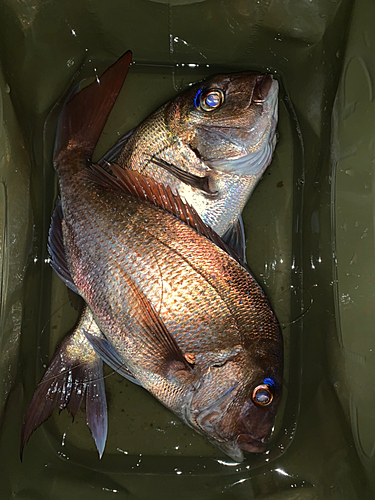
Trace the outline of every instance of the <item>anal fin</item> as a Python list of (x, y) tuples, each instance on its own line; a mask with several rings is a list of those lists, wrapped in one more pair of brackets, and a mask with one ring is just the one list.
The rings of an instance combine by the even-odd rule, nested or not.
[(242, 262), (246, 264), (246, 251), (245, 234), (243, 221), (241, 215), (239, 215), (237, 220), (233, 224), (225, 233), (222, 237), (223, 241), (231, 248), (235, 251), (242, 261)]
[(51, 266), (56, 273), (73, 292), (78, 293), (78, 291), (71, 277), (66, 258), (62, 232), (63, 216), (61, 201), (58, 198), (52, 218), (49, 232), (48, 243), (48, 248), (51, 258)]

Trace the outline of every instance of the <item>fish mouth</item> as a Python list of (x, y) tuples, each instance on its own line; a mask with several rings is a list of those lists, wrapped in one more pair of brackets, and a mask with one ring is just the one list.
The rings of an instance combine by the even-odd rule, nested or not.
[(244, 461), (244, 451), (251, 453), (263, 453), (266, 449), (266, 444), (259, 440), (255, 439), (248, 435), (240, 434), (236, 440), (223, 442), (212, 438), (208, 437), (209, 441), (231, 458), (236, 461), (240, 463)]
[(265, 434), (260, 438), (254, 438), (250, 433), (239, 433), (237, 436), (232, 434), (231, 438), (225, 439), (225, 433), (220, 432), (220, 427), (219, 423), (225, 411), (228, 404), (228, 400), (232, 398), (238, 386), (237, 382), (228, 390), (224, 391), (216, 401), (197, 414), (196, 411), (190, 412), (191, 404), (194, 396), (192, 392), (189, 402), (190, 404), (185, 407), (185, 413), (184, 418), (185, 422), (199, 433), (203, 435), (213, 444), (235, 461), (239, 462), (243, 462), (244, 458), (244, 451), (252, 453), (263, 453), (266, 449), (269, 438), (269, 433)]
[(260, 439), (255, 439), (249, 435), (245, 434), (240, 434), (237, 438), (236, 442), (240, 449), (248, 452), (255, 453), (264, 453), (268, 439), (266, 438), (259, 440)]
[(212, 443), (227, 455), (235, 461), (240, 463), (244, 461), (244, 451), (252, 453), (263, 453), (266, 448), (266, 444), (259, 440), (255, 439), (248, 435), (240, 434), (235, 441), (221, 442), (214, 439), (209, 439)]
[(274, 81), (272, 75), (267, 74), (257, 76), (257, 81), (253, 92), (252, 101), (257, 103), (261, 103), (265, 102), (267, 98), (269, 98), (271, 88)]
[[(198, 432), (203, 435), (213, 444), (231, 458), (237, 462), (243, 462), (244, 458), (244, 451), (255, 453), (262, 453), (266, 448), (266, 443), (269, 439), (264, 439), (258, 440), (247, 434), (240, 434), (234, 439), (225, 440), (217, 431), (216, 425), (217, 421), (224, 412), (229, 399), (237, 388), (239, 384), (234, 384), (230, 389), (225, 391), (218, 399), (215, 403), (210, 405), (202, 411), (192, 420), (185, 406), (185, 421)], [(190, 399), (190, 404), (193, 398), (193, 393)], [(208, 418), (211, 415), (212, 420)]]

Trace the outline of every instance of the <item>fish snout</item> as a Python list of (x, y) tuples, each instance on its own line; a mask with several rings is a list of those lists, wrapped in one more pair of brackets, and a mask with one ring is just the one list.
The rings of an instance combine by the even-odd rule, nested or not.
[(268, 440), (268, 436), (261, 439), (256, 439), (248, 434), (240, 434), (237, 438), (237, 443), (240, 449), (248, 452), (255, 453), (261, 453), (265, 451)]

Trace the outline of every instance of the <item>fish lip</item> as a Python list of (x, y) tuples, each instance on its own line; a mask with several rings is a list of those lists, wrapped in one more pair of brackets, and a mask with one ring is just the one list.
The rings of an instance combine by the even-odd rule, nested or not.
[[(236, 440), (224, 442), (219, 441), (209, 437), (209, 441), (217, 447), (232, 459), (241, 464), (244, 460), (244, 451), (252, 453), (263, 453), (266, 448), (266, 444), (262, 443), (262, 442), (247, 435), (243, 435), (239, 435)], [(246, 441), (240, 441), (242, 436), (245, 436)]]
[(265, 451), (268, 440), (267, 438), (259, 440), (254, 438), (247, 434), (239, 434), (236, 441), (240, 449), (252, 453), (262, 453)]
[(252, 101), (262, 103), (266, 101), (269, 96), (270, 91), (274, 80), (272, 75), (267, 73), (268, 74), (263, 74), (257, 77), (257, 82), (254, 89), (253, 94)]
[[(221, 440), (220, 436), (215, 436), (209, 433), (208, 430), (201, 426), (200, 421), (208, 414), (219, 404), (223, 402), (238, 386), (236, 382), (230, 389), (225, 391), (216, 401), (203, 410), (192, 420), (188, 413), (188, 409), (186, 406), (184, 417), (188, 425), (204, 436), (214, 445), (235, 461), (239, 463), (244, 462), (244, 454), (241, 446), (237, 443), (237, 439), (227, 440)], [(192, 402), (194, 394), (192, 392), (190, 399), (190, 405)]]
[(263, 105), (263, 107), (267, 107), (269, 110), (274, 105), (274, 101), (278, 99), (279, 89), (279, 85), (278, 81), (273, 78), (272, 75), (261, 75), (264, 76), (268, 76), (271, 78), (266, 81), (270, 84), (266, 95), (262, 98), (256, 94), (254, 99), (254, 92), (256, 92), (256, 87), (252, 94), (246, 107), (247, 110), (252, 104), (256, 104)]

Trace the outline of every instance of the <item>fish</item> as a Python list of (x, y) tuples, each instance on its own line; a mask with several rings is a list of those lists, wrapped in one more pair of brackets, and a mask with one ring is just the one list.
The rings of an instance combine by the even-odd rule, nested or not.
[[(125, 55), (101, 77), (100, 86), (94, 83), (74, 95), (66, 103), (59, 121), (54, 163), (58, 174), (61, 198), (52, 221), (49, 242), (53, 267), (71, 289), (80, 295), (88, 305), (88, 316), (82, 320), (81, 331), (101, 358), (125, 377), (145, 388), (186, 423), (236, 460), (243, 461), (243, 451), (260, 452), (264, 450), (272, 429), (282, 392), (283, 350), (280, 327), (264, 293), (241, 260), (178, 194), (140, 173), (110, 163), (110, 173), (99, 165), (88, 167), (94, 148), (124, 80), (130, 55)], [(46, 390), (51, 400), (46, 414), (38, 410), (38, 401), (53, 373), (46, 373), (35, 393), (24, 420), (20, 453), (31, 434), (54, 405), (68, 408), (75, 416), (86, 389), (88, 402), (93, 408), (89, 425), (101, 456), (104, 448), (106, 408), (103, 404), (104, 384), (97, 384), (89, 396), (88, 389), (94, 380), (87, 375), (96, 361), (87, 356), (79, 366), (67, 366), (66, 377), (57, 377), (53, 390)], [(78, 345), (70, 343), (66, 342), (73, 351)]]
[(254, 72), (244, 72), (235, 74), (223, 74), (210, 77), (190, 87), (154, 112), (129, 134), (125, 136), (103, 157), (102, 161), (114, 161), (123, 168), (130, 168), (169, 186), (195, 208), (204, 222), (226, 240), (239, 241), (235, 249), (244, 259), (244, 236), (240, 216), (244, 207), (271, 160), (277, 139), (276, 128), (278, 117), (278, 83), (271, 74), (262, 74)]

